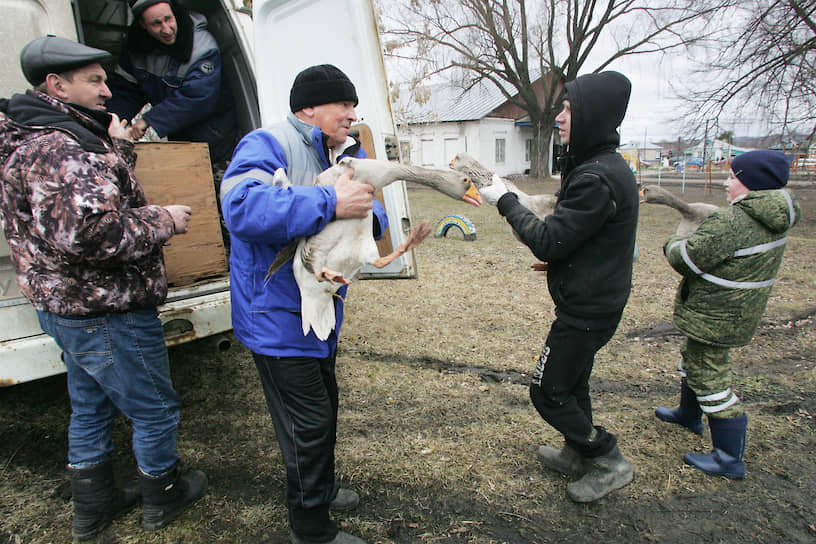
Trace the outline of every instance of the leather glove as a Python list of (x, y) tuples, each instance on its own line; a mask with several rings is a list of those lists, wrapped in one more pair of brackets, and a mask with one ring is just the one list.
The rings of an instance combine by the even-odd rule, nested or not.
[(508, 192), (507, 186), (504, 182), (498, 175), (494, 174), (492, 178), (492, 184), (481, 189), (479, 191), (484, 201), (496, 207), (496, 205), (501, 196)]

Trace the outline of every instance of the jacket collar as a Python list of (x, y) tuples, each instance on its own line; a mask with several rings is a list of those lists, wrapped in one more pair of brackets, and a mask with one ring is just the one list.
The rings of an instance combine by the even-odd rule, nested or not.
[(74, 104), (66, 103), (39, 91), (29, 90), (24, 94), (14, 94), (8, 104), (8, 115), (13, 121), (32, 128), (56, 128), (70, 133), (78, 142), (85, 151), (97, 153), (105, 153), (109, 150), (104, 141), (110, 141), (107, 131), (111, 118), (107, 112), (93, 110)]

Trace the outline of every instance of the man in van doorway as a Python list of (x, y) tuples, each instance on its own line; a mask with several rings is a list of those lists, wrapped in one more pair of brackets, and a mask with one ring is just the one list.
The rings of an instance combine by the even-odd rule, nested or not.
[[(205, 142), (209, 145), (210, 158), (216, 172), (223, 171), (238, 139), (233, 98), (222, 72), (222, 59), (215, 39), (207, 30), (207, 20), (204, 15), (188, 11), (173, 0), (129, 0), (134, 20), (125, 40), (115, 73), (111, 78), (111, 89), (113, 96), (107, 103), (108, 110), (117, 114), (123, 119), (132, 120), (133, 139), (140, 139), (149, 127), (153, 128), (159, 137), (167, 137), (171, 140)], [(137, 119), (133, 118), (149, 103), (152, 107)]]
[[(72, 411), (68, 431), (68, 469), (74, 505), (73, 538), (85, 541), (98, 535), (111, 521), (134, 508), (143, 498), (142, 526), (149, 531), (163, 527), (206, 493), (207, 477), (202, 471), (182, 472), (176, 445), (180, 402), (172, 383), (166, 345), (156, 306), (164, 302), (168, 289), (161, 247), (174, 235), (186, 233), (191, 209), (186, 205), (151, 206), (133, 173), (136, 156), (126, 123), (104, 109), (110, 94), (102, 64), (111, 58), (108, 52), (51, 35), (33, 40), (21, 51), (21, 68), (33, 89), (0, 102), (0, 214), (20, 290), (36, 310), (40, 325), (62, 350)], [(114, 484), (112, 431), (119, 412), (128, 416), (133, 426), (132, 449), (137, 462), (141, 492), (134, 486), (121, 489)]]
[[(346, 286), (341, 288), (335, 301), (336, 326), (325, 341), (318, 338), (312, 330), (303, 335), (300, 294), (293, 272), (291, 259), (266, 280), (268, 267), (282, 249), (296, 239), (316, 234), (336, 219), (365, 217), (374, 211), (374, 237), (380, 237), (388, 224), (384, 208), (373, 199), (374, 186), (351, 179), (351, 168), (332, 186), (314, 186), (316, 176), (345, 156), (365, 157), (359, 141), (349, 135), (350, 125), (356, 121), (357, 92), (353, 84), (342, 70), (329, 64), (309, 67), (296, 75), (290, 94), (290, 112), (286, 119), (266, 129), (253, 130), (240, 141), (223, 181), (221, 189), (222, 210), (231, 238), (230, 272), (233, 328), (237, 338), (252, 351), (284, 461), (287, 477), (286, 498), (293, 544), (363, 544), (361, 539), (341, 531), (330, 518), (329, 510), (349, 510), (356, 507), (359, 499), (356, 492), (341, 487), (335, 475), (335, 450), (339, 397), (335, 369), (336, 350), (343, 315)], [(270, 183), (277, 169), (284, 168), (293, 186), (283, 188)]]

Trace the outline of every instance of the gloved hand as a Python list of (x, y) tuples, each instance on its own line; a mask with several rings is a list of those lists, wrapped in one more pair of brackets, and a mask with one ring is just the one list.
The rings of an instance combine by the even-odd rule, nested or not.
[(508, 192), (507, 186), (504, 182), (498, 175), (494, 174), (492, 178), (492, 184), (481, 189), (479, 191), (484, 201), (496, 207), (496, 205), (501, 196)]

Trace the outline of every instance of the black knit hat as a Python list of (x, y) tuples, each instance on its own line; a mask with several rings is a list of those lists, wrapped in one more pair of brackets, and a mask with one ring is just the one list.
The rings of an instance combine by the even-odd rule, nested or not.
[(171, 4), (170, 0), (128, 0), (131, 10), (135, 19), (139, 19), (144, 11), (148, 8), (156, 4), (162, 3), (166, 3)]
[(51, 35), (31, 40), (22, 50), (20, 56), (20, 62), (23, 73), (28, 81), (35, 87), (44, 82), (49, 73), (62, 73), (96, 63), (101, 63), (113, 58), (109, 52), (84, 45), (68, 39)]
[(743, 185), (751, 191), (775, 189), (779, 189), (788, 183), (790, 168), (790, 161), (784, 153), (772, 150), (755, 150), (738, 155), (731, 161), (731, 169)]
[(324, 64), (310, 67), (300, 72), (295, 79), (290, 94), (290, 107), (292, 112), (296, 112), (304, 108), (337, 102), (353, 102), (357, 107), (358, 99), (354, 85), (341, 70), (331, 64)]

